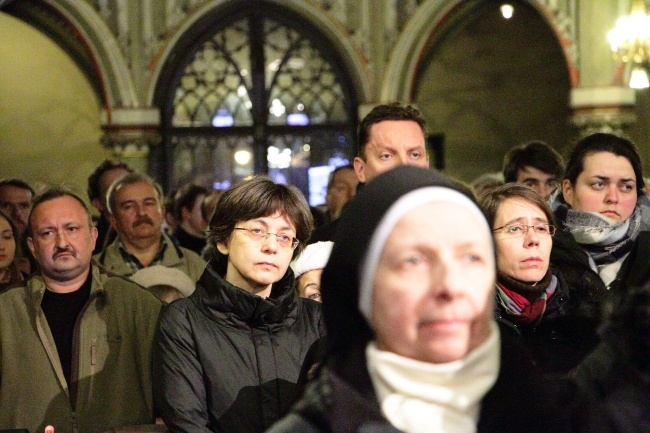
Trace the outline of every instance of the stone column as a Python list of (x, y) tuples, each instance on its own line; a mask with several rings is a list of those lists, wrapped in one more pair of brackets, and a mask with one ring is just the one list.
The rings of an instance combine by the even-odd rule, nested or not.
[(122, 108), (110, 110), (101, 110), (101, 124), (104, 134), (101, 141), (104, 146), (112, 150), (115, 157), (126, 162), (136, 170), (142, 173), (148, 173), (149, 163), (148, 157), (152, 147), (160, 144), (162, 140), (159, 130), (160, 122), (160, 114), (158, 108)]

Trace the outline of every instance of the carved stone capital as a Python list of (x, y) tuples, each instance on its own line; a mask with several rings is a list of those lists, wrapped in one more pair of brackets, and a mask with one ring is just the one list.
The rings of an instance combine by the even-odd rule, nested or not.
[(114, 156), (121, 158), (146, 158), (149, 154), (151, 147), (159, 145), (162, 141), (162, 137), (159, 131), (160, 117), (158, 109), (154, 108), (146, 109), (127, 109), (103, 110), (101, 114), (101, 123), (104, 134), (101, 139), (102, 144), (113, 151)]
[(598, 132), (603, 132), (621, 135), (626, 135), (637, 120), (635, 109), (636, 94), (632, 89), (621, 87), (600, 87), (596, 88), (583, 88), (573, 89), (571, 97), (571, 104), (573, 111), (571, 118), (572, 123), (577, 127), (579, 138)]
[(162, 140), (160, 133), (156, 130), (148, 130), (125, 128), (112, 128), (108, 131), (104, 127), (104, 134), (101, 139), (101, 144), (112, 150), (114, 155), (119, 158), (146, 158), (149, 154), (151, 147), (160, 144)]
[(578, 128), (580, 137), (584, 137), (599, 132), (612, 133), (618, 135), (627, 135), (631, 127), (636, 123), (637, 117), (633, 108), (623, 107), (611, 107), (609, 108), (598, 108), (574, 110), (572, 117), (572, 123)]

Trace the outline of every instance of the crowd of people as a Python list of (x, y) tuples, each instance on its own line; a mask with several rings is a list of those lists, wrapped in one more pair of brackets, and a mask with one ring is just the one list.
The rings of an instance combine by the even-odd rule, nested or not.
[(639, 153), (631, 140), (604, 132), (579, 139), (565, 160), (551, 146), (537, 140), (518, 145), (505, 154), (502, 173), (489, 173), (468, 185), (429, 168), (424, 116), (412, 106), (388, 104), (375, 107), (359, 124), (355, 161), (331, 172), (324, 215), (309, 206), (301, 191), (258, 174), (220, 192), (192, 183), (166, 195), (156, 181), (119, 161), (104, 160), (88, 178), (88, 200), (99, 214), (94, 219), (84, 199), (69, 189), (53, 186), (37, 190), (20, 178), (0, 179), (0, 430), (34, 433), (53, 425), (57, 433), (119, 431), (221, 432), (603, 432), (650, 432), (650, 208)]

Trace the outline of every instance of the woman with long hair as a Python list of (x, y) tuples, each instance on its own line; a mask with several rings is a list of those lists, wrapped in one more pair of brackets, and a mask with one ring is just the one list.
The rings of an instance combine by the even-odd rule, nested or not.
[(16, 225), (7, 215), (0, 211), (0, 290), (24, 280), (26, 276), (21, 271), (17, 263), (16, 258), (21, 256), (21, 246), (20, 233)]

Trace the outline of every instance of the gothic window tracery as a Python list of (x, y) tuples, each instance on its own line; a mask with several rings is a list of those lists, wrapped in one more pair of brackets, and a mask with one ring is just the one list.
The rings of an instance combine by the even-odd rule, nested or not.
[(231, 184), (251, 174), (267, 172), (277, 180), (295, 184), (306, 191), (308, 167), (340, 164), (353, 159), (356, 104), (350, 82), (335, 53), (321, 34), (274, 8), (263, 10), (255, 9), (239, 15), (211, 33), (200, 38), (179, 66), (167, 93), (165, 148), (167, 164), (167, 185), (172, 189), (190, 181), (222, 186)]

